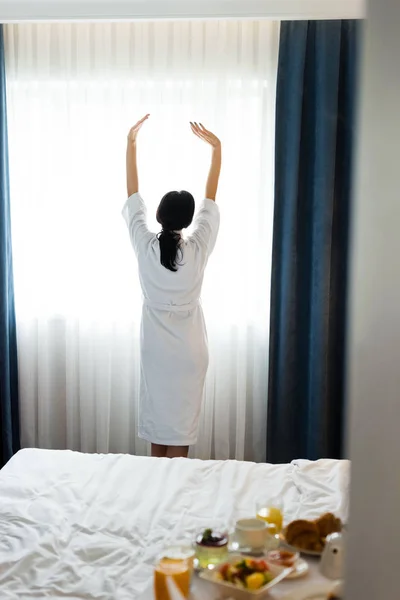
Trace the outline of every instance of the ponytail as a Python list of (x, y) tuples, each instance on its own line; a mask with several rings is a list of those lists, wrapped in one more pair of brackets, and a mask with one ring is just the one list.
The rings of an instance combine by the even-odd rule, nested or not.
[[(164, 195), (159, 205), (157, 212), (157, 221), (162, 226), (162, 230), (157, 237), (159, 241), (160, 251), (160, 261), (163, 266), (171, 271), (176, 272), (179, 261), (183, 259), (183, 251), (181, 245), (181, 237), (180, 232), (191, 224), (193, 218), (195, 206), (194, 198), (189, 192), (183, 191), (171, 191)], [(181, 253), (180, 259), (178, 260), (178, 253)]]
[(177, 272), (178, 253), (181, 252), (180, 245), (181, 238), (180, 234), (170, 230), (163, 229), (157, 236), (159, 241), (160, 249), (160, 263), (166, 268), (174, 272)]

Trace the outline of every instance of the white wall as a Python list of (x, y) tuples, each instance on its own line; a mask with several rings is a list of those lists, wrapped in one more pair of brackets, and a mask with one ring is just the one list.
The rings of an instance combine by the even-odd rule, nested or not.
[(352, 600), (399, 600), (400, 596), (400, 292), (400, 202), (399, 183), (400, 161), (400, 40), (398, 29), (400, 21), (400, 2), (396, 0), (371, 0), (368, 7), (361, 100), (361, 121), (355, 201), (350, 346), (350, 454), (352, 461), (352, 477), (347, 599)]
[(110, 19), (209, 18), (255, 18), (291, 19), (326, 18), (359, 18), (364, 16), (364, 0), (0, 0), (0, 21), (80, 19)]

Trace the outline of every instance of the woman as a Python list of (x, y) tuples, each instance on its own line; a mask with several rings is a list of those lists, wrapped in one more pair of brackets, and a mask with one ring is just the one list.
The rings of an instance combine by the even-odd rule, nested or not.
[(122, 212), (129, 229), (130, 238), (138, 260), (140, 280), (144, 298), (141, 331), (141, 375), (138, 437), (151, 442), (152, 456), (161, 457), (187, 457), (189, 446), (196, 442), (198, 423), (208, 363), (207, 337), (200, 296), (204, 273), (208, 258), (214, 247), (219, 229), (219, 211), (215, 201), (221, 166), (221, 144), (219, 139), (200, 124), (190, 123), (193, 133), (212, 147), (212, 159), (206, 186), (206, 197), (198, 212), (193, 233), (186, 240), (181, 233), (192, 223), (195, 206), (193, 197), (188, 191), (169, 192), (162, 198), (157, 211), (157, 220), (162, 229), (158, 235), (151, 233), (146, 226), (146, 209), (139, 192), (136, 153), (138, 132), (150, 115), (146, 115), (129, 132), (127, 150), (127, 185), (128, 199)]

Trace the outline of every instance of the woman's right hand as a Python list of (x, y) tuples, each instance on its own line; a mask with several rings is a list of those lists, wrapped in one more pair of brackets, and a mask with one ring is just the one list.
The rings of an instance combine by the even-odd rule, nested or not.
[(189, 122), (193, 133), (198, 137), (204, 141), (209, 144), (214, 148), (218, 148), (221, 146), (221, 142), (217, 136), (210, 131), (205, 128), (201, 123)]
[(128, 136), (128, 141), (132, 143), (135, 143), (137, 138), (138, 133), (140, 130), (144, 122), (148, 119), (150, 115), (148, 114), (147, 114), (134, 125), (130, 130)]

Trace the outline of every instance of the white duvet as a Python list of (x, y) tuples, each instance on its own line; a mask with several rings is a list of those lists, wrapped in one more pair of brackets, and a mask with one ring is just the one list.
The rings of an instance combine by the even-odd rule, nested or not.
[(152, 575), (152, 564), (166, 544), (191, 538), (201, 529), (210, 526), (231, 528), (238, 518), (254, 515), (256, 498), (282, 496), (286, 521), (299, 517), (312, 518), (329, 509), (346, 520), (348, 507), (349, 465), (347, 461), (321, 460), (314, 463), (300, 460), (288, 465), (257, 464), (231, 461), (219, 462), (178, 459), (154, 459), (124, 455), (90, 455), (64, 451), (24, 450), (16, 455), (0, 473), (0, 600), (26, 600), (49, 598), (77, 599), (128, 600), (136, 599), (147, 585)]

